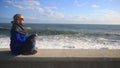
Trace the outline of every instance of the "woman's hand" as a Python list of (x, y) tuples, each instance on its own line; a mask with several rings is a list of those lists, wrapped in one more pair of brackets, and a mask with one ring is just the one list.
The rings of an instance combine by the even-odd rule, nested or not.
[[(36, 39), (35, 38), (30, 40), (33, 42), (36, 42)], [(33, 34), (35, 37), (39, 35), (37, 34)]]
[(39, 35), (36, 33), (32, 35), (37, 36)]
[(36, 40), (35, 39), (31, 39), (32, 42), (36, 42)]
[(38, 36), (37, 32), (35, 35), (36, 36)]

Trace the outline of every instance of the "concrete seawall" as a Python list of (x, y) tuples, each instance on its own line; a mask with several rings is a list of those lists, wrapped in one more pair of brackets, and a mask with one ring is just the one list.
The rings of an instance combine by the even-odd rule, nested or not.
[(33, 55), (23, 55), (15, 56), (11, 55), (9, 49), (0, 49), (0, 68), (120, 68), (120, 50), (118, 49), (111, 50), (105, 49), (99, 49), (101, 50), (93, 49), (39, 49), (37, 54)]

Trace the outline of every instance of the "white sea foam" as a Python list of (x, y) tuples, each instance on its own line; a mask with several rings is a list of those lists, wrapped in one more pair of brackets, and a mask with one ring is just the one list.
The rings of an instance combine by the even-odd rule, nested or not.
[(0, 38), (0, 48), (9, 48), (10, 42), (10, 41), (9, 37), (2, 37), (4, 38)]
[[(80, 37), (74, 37), (67, 35), (52, 35), (50, 36), (40, 36), (37, 38), (36, 45), (39, 49), (120, 49), (120, 41), (118, 40), (111, 40), (103, 38), (99, 38), (98, 36), (98, 38), (94, 38)], [(0, 48), (9, 48), (10, 41), (9, 37), (1, 37), (0, 40)]]

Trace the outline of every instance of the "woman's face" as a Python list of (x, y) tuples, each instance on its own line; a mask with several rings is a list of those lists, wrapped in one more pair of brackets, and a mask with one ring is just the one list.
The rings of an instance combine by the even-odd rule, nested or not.
[(18, 20), (18, 21), (20, 24), (24, 24), (24, 17), (21, 15), (19, 19)]

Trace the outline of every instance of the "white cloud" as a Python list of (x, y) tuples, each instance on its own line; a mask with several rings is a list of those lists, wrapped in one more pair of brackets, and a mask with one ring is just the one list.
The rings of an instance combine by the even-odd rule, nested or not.
[(50, 9), (55, 10), (59, 8), (55, 7), (45, 7), (45, 9), (47, 9), (52, 10)]
[(94, 13), (89, 16), (89, 20), (94, 21), (100, 22), (103, 23), (101, 22), (106, 23), (112, 23), (110, 24), (114, 23), (112, 24), (118, 24), (119, 23), (120, 25), (120, 13), (117, 12), (112, 10), (102, 10), (97, 13)]
[(88, 4), (88, 1), (84, 2), (85, 3), (80, 3), (80, 1), (76, 0), (74, 1), (74, 5), (78, 7), (82, 7)]
[[(61, 17), (60, 18), (64, 17), (64, 15), (62, 13), (54, 11), (58, 8), (56, 7), (42, 7), (40, 6), (40, 2), (39, 1), (31, 0), (27, 1), (29, 0), (17, 1), (7, 0), (6, 2), (13, 5), (15, 7), (20, 10), (31, 10), (39, 13), (39, 17), (40, 15), (50, 17), (57, 18)], [(34, 17), (37, 18), (38, 17), (39, 19), (38, 15), (37, 17)], [(28, 16), (28, 18), (29, 18), (29, 17)], [(31, 19), (31, 18), (30, 17), (30, 19)], [(34, 19), (35, 18), (33, 18), (33, 19)]]
[(27, 0), (22, 1), (18, 1), (10, 0), (5, 1), (11, 4), (15, 7), (19, 9), (20, 10), (32, 10), (38, 8), (40, 8), (40, 3), (37, 1), (30, 1), (32, 0), (26, 1)]
[(103, 24), (120, 24), (120, 13), (117, 12), (112, 10), (99, 10), (99, 12), (88, 14), (90, 15), (76, 15), (72, 16), (74, 15), (66, 17), (65, 16), (65, 20), (73, 21), (74, 23), (74, 21), (81, 22), (86, 23), (84, 22), (91, 24), (98, 24), (96, 23)]
[[(62, 18), (58, 17), (60, 18), (54, 17), (56, 18), (51, 18), (50, 16), (48, 17), (38, 17), (43, 21), (49, 21), (52, 22), (50, 21), (55, 22), (57, 23), (57, 22), (61, 23), (65, 22), (64, 23), (70, 22), (68, 23), (81, 23), (82, 21), (82, 23), (97, 24), (120, 24), (120, 13), (117, 12), (112, 10), (101, 10), (101, 11), (87, 15), (73, 15), (65, 16)], [(39, 22), (41, 20), (37, 19), (37, 15), (36, 14), (36, 18)], [(33, 16), (32, 14), (31, 17)], [(54, 13), (53, 15), (55, 15)], [(60, 16), (59, 14), (58, 16)], [(51, 15), (52, 17), (52, 14)]]
[(46, 12), (45, 10), (45, 15), (49, 17), (60, 18), (64, 17), (65, 16), (61, 13), (53, 11), (52, 9), (56, 9), (58, 8), (53, 8), (47, 7), (45, 8)]
[(92, 7), (95, 8), (99, 8), (100, 6), (96, 4), (93, 4)]
[[(58, 22), (57, 20), (59, 20), (59, 22), (64, 21), (68, 21), (75, 22), (73, 21), (81, 22), (98, 23), (98, 22), (103, 24), (104, 23), (111, 23), (115, 24), (119, 23), (120, 25), (120, 13), (112, 10), (99, 10), (88, 15), (75, 15), (63, 16), (65, 15), (61, 13), (56, 11), (58, 8), (56, 6), (52, 7), (41, 7), (40, 2), (32, 0), (16, 1), (7, 0), (6, 2), (11, 4), (15, 7), (20, 10), (31, 10), (35, 12), (39, 12), (35, 14), (33, 14), (25, 15), (27, 19), (42, 20), (56, 20)], [(87, 5), (88, 2), (82, 3), (78, 2), (78, 0), (75, 0), (75, 1), (74, 5), (76, 2), (77, 7), (81, 7)], [(92, 7), (96, 8), (100, 7), (99, 5), (95, 4), (93, 4)], [(31, 4), (28, 4), (29, 3)], [(63, 9), (64, 11), (64, 8)]]
[(104, 1), (112, 2), (114, 0), (106, 0)]

